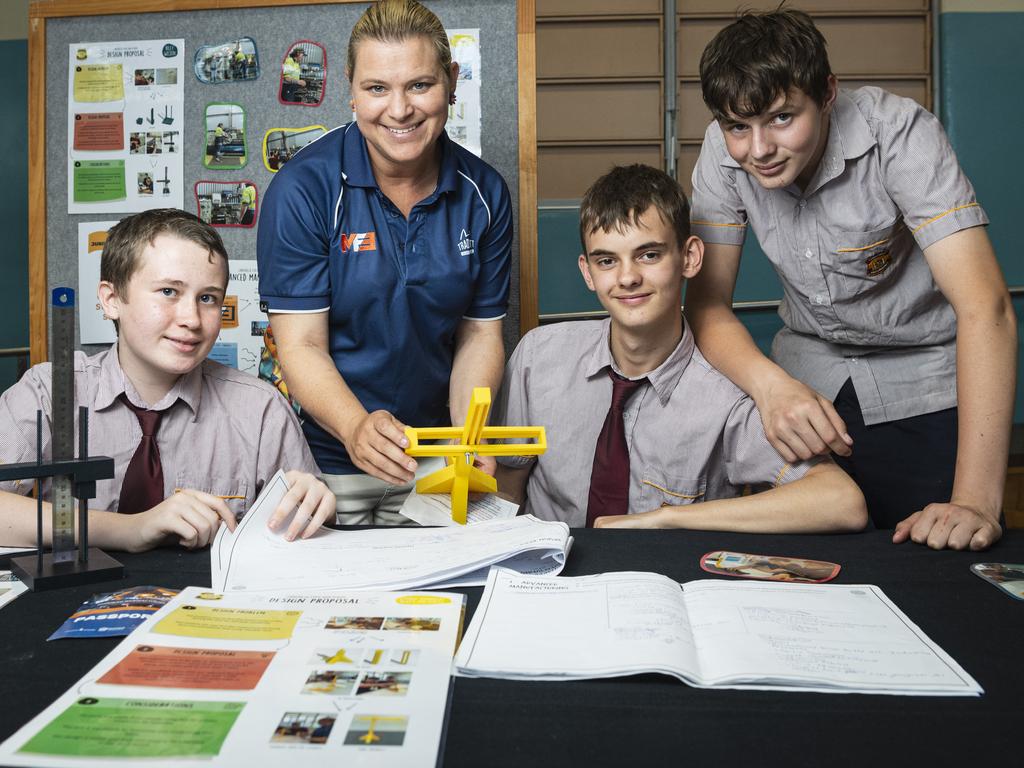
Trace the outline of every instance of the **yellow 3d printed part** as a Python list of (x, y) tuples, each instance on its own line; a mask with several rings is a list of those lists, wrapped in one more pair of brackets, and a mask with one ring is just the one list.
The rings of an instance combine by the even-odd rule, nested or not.
[[(448, 458), (449, 465), (419, 480), (416, 485), (417, 493), (450, 493), (452, 502), (452, 520), (465, 525), (469, 492), (496, 492), (495, 479), (472, 465), (476, 456), (503, 456), (540, 455), (546, 451), (546, 435), (543, 427), (485, 426), (491, 403), (490, 388), (474, 388), (464, 425), (460, 427), (447, 427), (405, 428), (410, 443), (405, 453), (414, 456), (443, 456)], [(515, 443), (493, 442), (511, 439), (533, 439), (534, 443)], [(420, 444), (425, 440), (458, 441), (453, 443)]]

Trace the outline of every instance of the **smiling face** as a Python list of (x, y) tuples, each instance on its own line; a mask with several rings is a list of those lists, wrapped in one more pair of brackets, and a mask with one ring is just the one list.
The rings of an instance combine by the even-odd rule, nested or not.
[(776, 98), (765, 112), (750, 118), (744, 118), (731, 113), (720, 123), (729, 155), (765, 189), (782, 189), (794, 183), (804, 190), (816, 171), (827, 142), (830, 114), (836, 93), (835, 77), (830, 77), (830, 84), (824, 105), (820, 106), (801, 90), (794, 88)]
[(350, 74), (353, 104), (359, 129), (365, 138), (374, 169), (401, 173), (422, 163), (434, 161), (437, 140), (444, 129), (448, 114), (449, 98), (457, 78), (458, 65), (453, 63), (449, 72), (441, 68), (436, 47), (427, 37), (417, 35), (398, 42), (387, 42), (371, 39), (360, 41), (356, 49), (355, 68)]
[(673, 226), (664, 221), (655, 207), (651, 206), (641, 215), (636, 223), (625, 226), (622, 231), (597, 229), (586, 236), (585, 243), (588, 252), (579, 256), (579, 268), (589, 289), (595, 292), (602, 306), (610, 313), (613, 328), (641, 335), (656, 334), (681, 322), (681, 292), (685, 279), (694, 276), (699, 271), (702, 255), (702, 243), (697, 237), (690, 237), (681, 247), (677, 242)]
[(195, 243), (169, 234), (159, 234), (140, 254), (138, 267), (120, 295), (110, 282), (100, 282), (99, 296), (105, 315), (118, 322), (119, 334), (118, 351), (121, 367), (143, 397), (151, 404), (157, 402), (173, 385), (180, 376), (192, 370), (205, 359), (217, 338), (221, 324), (221, 311), (227, 283), (227, 272), (224, 260)]

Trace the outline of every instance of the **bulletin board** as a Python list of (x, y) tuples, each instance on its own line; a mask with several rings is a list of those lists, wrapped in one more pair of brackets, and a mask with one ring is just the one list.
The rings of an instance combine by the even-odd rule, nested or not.
[[(103, 0), (32, 0), (29, 12), (29, 295), (31, 363), (48, 360), (49, 290), (57, 285), (78, 288), (78, 223), (124, 216), (67, 214), (68, 90), (69, 44), (169, 38), (183, 38), (186, 56), (184, 103), (184, 209), (196, 213), (195, 184), (205, 180), (232, 182), (252, 180), (261, 196), (274, 175), (262, 162), (261, 140), (268, 129), (319, 124), (329, 129), (351, 120), (349, 89), (344, 70), (349, 32), (367, 5), (366, 0)], [(505, 346), (512, 350), (520, 334), (537, 324), (535, 62), (535, 0), (426, 0), (448, 29), (479, 29), (482, 79), (482, 157), (506, 179), (517, 212), (509, 313), (505, 327)], [(212, 102), (235, 102), (245, 105), (248, 161), (242, 168), (214, 171), (203, 166), (205, 106)], [(278, 78), (286, 48), (300, 40), (318, 41), (327, 51), (327, 80), (319, 106), (288, 106), (279, 100)], [(201, 84), (192, 71), (192, 59), (198, 48), (248, 36), (257, 42), (261, 73), (255, 80), (218, 84)], [(232, 260), (255, 260), (256, 226), (219, 229)], [(95, 286), (81, 286), (79, 301), (93, 301)], [(79, 345), (89, 354), (99, 348)]]

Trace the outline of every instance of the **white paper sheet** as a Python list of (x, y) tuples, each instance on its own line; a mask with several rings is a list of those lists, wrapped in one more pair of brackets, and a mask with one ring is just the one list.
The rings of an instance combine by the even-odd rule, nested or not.
[[(451, 518), (451, 497), (447, 494), (420, 494), (413, 489), (398, 512), (404, 516), (423, 526), (450, 526), (457, 525)], [(516, 516), (520, 506), (493, 494), (471, 495), (467, 507), (467, 525), (473, 525), (484, 521), (508, 519)], [(444, 467), (444, 460), (439, 457), (425, 457), (418, 460), (416, 480)]]
[(479, 606), (455, 660), (462, 675), (526, 679), (567, 680), (655, 672), (669, 673), (696, 687), (748, 688), (834, 692), (968, 696), (983, 693), (977, 682), (903, 614), (875, 585), (805, 585), (702, 580), (679, 585), (661, 575), (648, 573), (612, 573), (576, 578), (530, 578), (496, 568), (492, 570)]
[[(8, 570), (0, 570), (0, 608), (5, 606), (27, 590), (27, 586), (22, 582)], [(9, 548), (0, 548), (0, 554), (4, 554), (4, 550)], [(23, 551), (21, 550), (10, 548), (14, 551)]]
[(541, 521), (529, 516), (444, 528), (399, 528), (347, 531), (323, 530), (309, 539), (288, 542), (265, 525), (288, 488), (282, 472), (277, 473), (232, 534), (222, 527), (211, 546), (211, 567), (213, 588), (228, 592), (258, 592), (275, 590), (364, 589), (398, 589), (483, 584), (490, 565), (505, 564), (523, 573), (556, 574), (562, 570), (572, 541), (567, 524)]
[(436, 765), (444, 724), (452, 658), (464, 606), (464, 596), (450, 593), (282, 593), (275, 595), (220, 595), (200, 587), (189, 587), (146, 621), (53, 704), (0, 745), (0, 764), (16, 766), (148, 766), (287, 766), (291, 768), (354, 765), (388, 768)]

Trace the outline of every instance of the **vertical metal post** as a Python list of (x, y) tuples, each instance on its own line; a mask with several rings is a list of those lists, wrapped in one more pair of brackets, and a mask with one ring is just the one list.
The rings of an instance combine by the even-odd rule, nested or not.
[(677, 169), (677, 139), (676, 134), (677, 112), (677, 86), (678, 80), (676, 54), (676, 37), (677, 25), (675, 0), (663, 0), (663, 72), (664, 92), (663, 96), (664, 116), (664, 169), (669, 176), (676, 177)]

